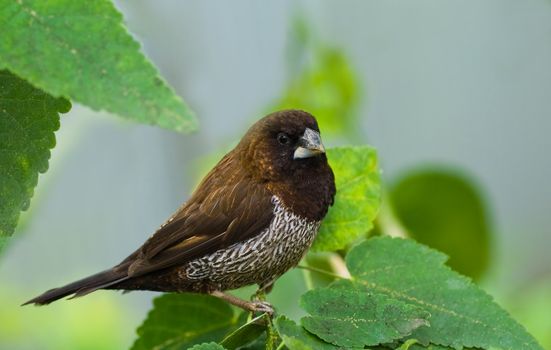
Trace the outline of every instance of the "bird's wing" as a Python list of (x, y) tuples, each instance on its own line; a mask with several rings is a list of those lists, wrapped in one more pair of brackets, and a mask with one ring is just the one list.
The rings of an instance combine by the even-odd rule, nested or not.
[(208, 254), (237, 242), (245, 240), (259, 233), (268, 227), (273, 217), (273, 204), (271, 200), (272, 196), (263, 184), (254, 182), (249, 178), (242, 178), (218, 171), (225, 169), (223, 161), (214, 169), (215, 173), (209, 174), (186, 205), (179, 210), (168, 223), (164, 225), (134, 254), (130, 257), (128, 272), (129, 277), (138, 276), (153, 271), (185, 263), (195, 258)]

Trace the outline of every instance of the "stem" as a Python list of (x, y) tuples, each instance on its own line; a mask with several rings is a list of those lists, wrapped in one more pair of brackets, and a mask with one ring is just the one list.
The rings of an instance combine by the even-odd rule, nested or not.
[(270, 315), (265, 314), (267, 328), (266, 329), (267, 336), (266, 343), (266, 350), (276, 350), (276, 345), (279, 337), (278, 334), (274, 328), (272, 321), (272, 319)]
[(377, 221), (383, 234), (393, 237), (407, 238), (409, 235), (406, 228), (400, 222), (393, 210), (389, 196), (385, 191), (382, 195), (382, 198), (380, 210)]
[(314, 284), (311, 276), (307, 268), (303, 268), (303, 266), (296, 266), (299, 268), (303, 269), (302, 273), (304, 278), (305, 283), (307, 290), (310, 290), (314, 288)]
[[(347, 277), (343, 276), (324, 270), (309, 266), (301, 265), (300, 265), (296, 267), (298, 268), (326, 275), (334, 278), (341, 279), (348, 279)], [(313, 286), (311, 285), (312, 283), (310, 278), (310, 282), (309, 284), (307, 280), (307, 285), (308, 289), (312, 289)]]

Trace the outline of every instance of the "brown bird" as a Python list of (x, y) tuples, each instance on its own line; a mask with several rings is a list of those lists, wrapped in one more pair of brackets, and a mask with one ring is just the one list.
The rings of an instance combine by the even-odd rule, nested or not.
[(257, 122), (250, 128), (236, 147), (224, 156), (202, 181), (189, 200), (138, 249), (115, 267), (56, 289), (50, 290), (24, 304), (44, 305), (69, 295), (77, 297), (102, 289), (208, 293), (250, 311), (274, 312), (269, 304), (259, 300), (249, 301), (239, 299), (223, 292), (252, 284), (259, 284), (259, 290), (269, 292), (275, 280), (289, 269), (297, 265), (314, 241), (321, 221), (333, 203), (335, 192), (334, 175), (328, 164), (316, 119), (307, 112), (296, 110), (285, 110), (270, 114)]

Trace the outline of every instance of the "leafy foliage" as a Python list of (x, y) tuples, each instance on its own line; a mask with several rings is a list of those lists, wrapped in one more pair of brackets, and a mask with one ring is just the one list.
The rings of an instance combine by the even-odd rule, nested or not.
[(302, 298), (302, 307), (313, 316), (302, 318), (302, 323), (305, 328), (329, 343), (344, 347), (360, 347), (388, 343), (405, 337), (421, 326), (429, 324), (427, 320), (431, 314), (419, 307), (391, 298), (385, 294), (373, 292), (361, 285), (347, 280), (341, 280), (326, 288), (317, 289), (307, 292)]
[(355, 107), (357, 103), (358, 89), (354, 73), (347, 59), (341, 51), (327, 47), (311, 47), (312, 54), (309, 58), (313, 61), (306, 67), (290, 83), (284, 95), (274, 109), (298, 108), (306, 110), (316, 116), (321, 130), (330, 135), (338, 135), (344, 133), (353, 133), (355, 123)]
[(155, 68), (140, 52), (139, 44), (129, 35), (122, 23), (122, 17), (109, 0), (88, 1), (54, 0), (28, 0), (24, 1), (5, 1), (0, 8), (0, 22), (2, 26), (2, 39), (0, 43), (0, 68), (7, 68), (53, 95), (64, 96), (96, 109), (103, 109), (143, 123), (154, 124), (177, 131), (190, 131), (196, 128), (196, 121), (191, 111), (158, 74)]
[(131, 350), (161, 349), (166, 350), (184, 349), (203, 342), (222, 339), (224, 335), (235, 330), (238, 318), (227, 303), (217, 298), (206, 295), (188, 294), (166, 294), (154, 300), (154, 307), (149, 313), (147, 318), (137, 330), (138, 337)]
[[(260, 337), (266, 331), (266, 327), (263, 323), (265, 317), (262, 315), (251, 320), (240, 327), (224, 338), (221, 343), (226, 349), (231, 350), (237, 349), (242, 347), (254, 341)], [(246, 314), (242, 314), (242, 316), (246, 316)]]
[(8, 71), (0, 71), (0, 218), (0, 249), (5, 245), (7, 237), (12, 234), (15, 228), (21, 211), (27, 209), (37, 183), (39, 173), (44, 173), (48, 168), (48, 161), (50, 157), (50, 149), (55, 146), (55, 137), (54, 133), (59, 127), (59, 113), (66, 113), (71, 107), (69, 102), (62, 98), (55, 98), (31, 85)]
[(456, 273), (444, 265), (447, 256), (409, 240), (382, 237), (368, 240), (351, 250), (345, 259), (356, 284), (363, 285), (368, 291), (385, 294), (389, 297), (422, 308), (431, 314), (429, 327), (420, 327), (412, 333), (411, 337), (424, 344), (432, 343), (456, 348), (467, 347), (477, 347), (487, 349), (491, 347), (505, 350), (542, 349), (535, 340), (485, 293), (466, 278)]
[(286, 346), (290, 350), (331, 350), (338, 349), (337, 346), (324, 342), (312, 334), (307, 332), (305, 329), (299, 326), (294, 322), (281, 315), (275, 322), (277, 330)]
[(451, 267), (461, 273), (474, 278), (480, 277), (488, 267), (491, 234), (487, 211), (478, 190), (467, 177), (459, 175), (455, 172), (439, 168), (430, 168), (409, 172), (391, 188), (390, 195), (393, 207), (396, 215), (411, 237), (449, 255), (450, 259), (448, 263)]
[[(538, 343), (486, 294), (467, 279), (445, 266), (446, 256), (410, 240), (380, 237), (370, 239), (353, 248), (347, 256), (346, 261), (353, 278), (349, 280), (340, 280), (327, 287), (311, 290), (302, 297), (301, 305), (310, 314), (302, 319), (302, 327), (281, 315), (275, 322), (275, 327), (282, 341), (288, 349), (363, 349), (367, 346), (376, 349), (444, 350), (449, 349), (475, 348), (510, 350), (542, 350)], [(157, 298), (154, 309), (139, 331), (141, 337), (132, 349), (147, 349), (154, 346), (161, 349), (176, 349), (206, 341), (221, 341), (223, 334), (235, 329), (236, 319), (229, 307), (222, 302), (206, 296), (191, 295), (173, 296)], [(229, 349), (237, 349), (251, 342), (261, 334), (263, 328), (256, 325), (257, 318), (227, 336), (221, 343)], [(163, 298), (178, 298), (173, 300)]]
[(221, 346), (216, 343), (210, 342), (212, 343), (205, 343), (196, 345), (190, 348), (190, 350), (225, 350), (224, 347)]
[(427, 346), (423, 346), (416, 343), (416, 341), (408, 344), (409, 340), (408, 342), (406, 342), (399, 348), (396, 350), (451, 350), (452, 348), (437, 345), (431, 344)]
[(399, 348), (395, 349), (398, 350), (409, 350), (413, 345), (417, 343), (417, 340), (415, 339), (409, 339), (403, 343), (402, 344)]
[(356, 108), (360, 94), (359, 85), (355, 71), (343, 51), (333, 45), (329, 45), (317, 39), (315, 33), (309, 30), (308, 24), (302, 16), (296, 16), (293, 20), (286, 50), (288, 58), (287, 67), (289, 80), (285, 90), (280, 99), (271, 109), (299, 108), (311, 112), (317, 119), (324, 136), (339, 137), (346, 135), (353, 137), (357, 134), (356, 123), (357, 119)]
[(358, 146), (356, 147), (340, 147), (329, 149), (327, 155), (331, 166), (335, 174), (337, 192), (334, 205), (329, 211), (321, 226), (319, 233), (312, 248), (313, 251), (332, 251), (344, 248), (356, 240), (373, 227), (372, 223), (378, 211), (380, 202), (380, 179), (376, 151), (368, 146)]

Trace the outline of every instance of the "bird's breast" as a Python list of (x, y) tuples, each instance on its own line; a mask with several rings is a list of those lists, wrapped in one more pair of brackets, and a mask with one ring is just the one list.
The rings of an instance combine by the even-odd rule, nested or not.
[(264, 284), (274, 280), (288, 270), (298, 264), (313, 242), (320, 226), (320, 222), (306, 219), (285, 208), (279, 198), (273, 195), (272, 200), (273, 206), (273, 218), (269, 226), (258, 234), (242, 242), (235, 243), (228, 247), (189, 262), (184, 268), (185, 274), (187, 279), (211, 283), (215, 289), (225, 290), (238, 288), (245, 285), (254, 284)]

